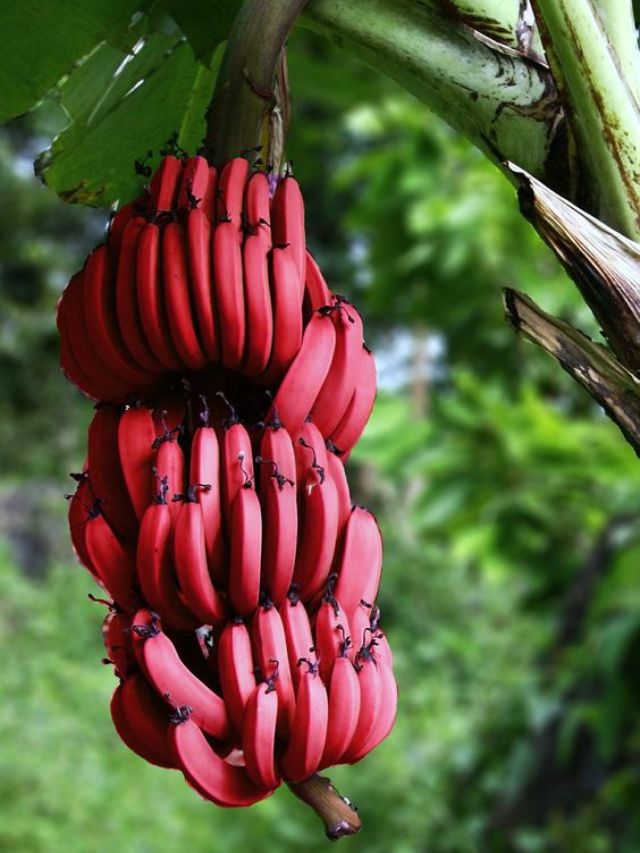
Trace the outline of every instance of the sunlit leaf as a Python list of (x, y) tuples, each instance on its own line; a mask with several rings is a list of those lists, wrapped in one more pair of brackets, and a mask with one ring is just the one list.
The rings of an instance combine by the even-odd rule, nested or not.
[(2, 49), (0, 56), (0, 123), (31, 109), (64, 75), (72, 73), (75, 65), (105, 39), (116, 40), (129, 25), (132, 15), (141, 4), (136, 0), (68, 0), (63, 3), (53, 0), (8, 0), (0, 5), (0, 32), (2, 36)]

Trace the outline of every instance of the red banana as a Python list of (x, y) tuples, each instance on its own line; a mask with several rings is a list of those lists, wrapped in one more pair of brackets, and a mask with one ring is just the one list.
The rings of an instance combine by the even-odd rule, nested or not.
[(221, 495), (220, 454), (218, 437), (213, 427), (201, 426), (194, 431), (191, 447), (189, 482), (205, 485), (211, 487), (200, 489), (199, 496), (203, 519), (208, 567), (213, 579), (218, 582), (222, 582), (226, 575), (226, 550), (222, 520)]
[(335, 595), (350, 620), (362, 600), (372, 606), (377, 595), (382, 565), (382, 543), (378, 526), (375, 517), (364, 507), (354, 506), (345, 529), (342, 550), (337, 570), (338, 574)]
[(349, 746), (355, 733), (360, 711), (360, 690), (359, 679), (351, 661), (346, 655), (336, 658), (332, 671), (328, 688), (329, 695), (327, 737), (321, 761), (321, 767), (328, 767), (339, 763), (344, 753)]
[(137, 199), (120, 207), (111, 217), (108, 227), (107, 238), (110, 249), (116, 256), (119, 250), (120, 243), (125, 226), (132, 217), (140, 212), (140, 200)]
[[(352, 637), (352, 644), (350, 644), (348, 655), (354, 662), (361, 647), (365, 646), (373, 637), (374, 632), (372, 630), (370, 616), (371, 608), (366, 604), (361, 602), (352, 613), (350, 621), (350, 626)], [(377, 646), (372, 649), (372, 654), (377, 658)]]
[(230, 551), (229, 556), (229, 574), (228, 593), (231, 605), (240, 616), (249, 616), (258, 607), (260, 592), (260, 578), (262, 543), (262, 525), (260, 501), (251, 483), (248, 480), (244, 487), (238, 490), (232, 504), (229, 526)]
[(316, 262), (311, 253), (307, 250), (306, 255), (305, 298), (308, 308), (311, 312), (328, 305), (332, 305), (332, 295)]
[[(334, 325), (330, 316), (321, 312), (315, 312), (305, 329), (300, 348), (282, 381), (274, 399), (274, 407), (282, 424), (293, 434), (299, 432), (306, 418), (316, 403), (318, 395), (328, 380), (327, 375), (331, 366), (336, 342), (336, 334)], [(316, 424), (322, 430), (320, 424)]]
[(271, 792), (255, 785), (250, 779), (244, 767), (233, 765), (222, 758), (212, 749), (204, 735), (194, 720), (192, 716), (169, 727), (169, 739), (175, 763), (183, 773), (187, 782), (205, 798), (222, 807), (235, 807), (248, 806), (268, 796)]
[(121, 411), (119, 407), (108, 405), (97, 408), (88, 430), (88, 469), (93, 491), (102, 512), (111, 526), (129, 543), (134, 544), (137, 534), (137, 525), (135, 513), (124, 478), (119, 453), (118, 436)]
[(132, 621), (132, 631), (135, 635), (134, 648), (138, 661), (158, 695), (174, 708), (187, 705), (192, 708), (192, 721), (213, 737), (220, 740), (228, 739), (231, 733), (230, 724), (224, 701), (191, 672), (180, 658), (172, 641), (162, 630), (157, 619), (147, 610), (138, 610)]
[(317, 671), (317, 666), (311, 662), (301, 661), (302, 670), (296, 697), (296, 705), (295, 716), (288, 745), (281, 761), (281, 769), (284, 777), (291, 781), (303, 781), (313, 774), (319, 767), (325, 745), (328, 719), (328, 701), (326, 688)]
[(153, 377), (163, 371), (163, 366), (150, 349), (144, 334), (137, 299), (137, 258), (140, 239), (146, 223), (143, 217), (133, 217), (124, 229), (119, 254), (116, 279), (116, 308), (118, 324), (124, 343), (134, 363)]
[(110, 258), (107, 246), (103, 244), (97, 247), (88, 258), (85, 267), (84, 290), (84, 316), (88, 335), (96, 351), (112, 373), (128, 386), (130, 393), (136, 394), (150, 386), (154, 380), (146, 371), (132, 363), (131, 357), (124, 343), (117, 320), (113, 262)]
[(273, 330), (273, 342), (270, 361), (264, 379), (269, 382), (276, 382), (284, 375), (300, 348), (302, 337), (302, 298), (300, 292), (295, 261), (289, 248), (273, 248), (271, 255), (271, 276), (272, 288), (271, 295), (274, 321)]
[(338, 523), (337, 538), (339, 542), (351, 514), (352, 506), (349, 487), (344, 466), (336, 453), (329, 448), (327, 455), (327, 469), (334, 483), (336, 489), (338, 504)]
[(349, 622), (339, 603), (328, 589), (316, 614), (314, 630), (315, 640), (315, 647), (318, 657), (320, 675), (325, 683), (329, 684), (332, 670), (337, 658), (345, 656), (352, 643)]
[(140, 674), (133, 674), (117, 687), (111, 699), (111, 716), (118, 735), (128, 748), (152, 764), (167, 768), (174, 768), (174, 762), (168, 746), (167, 730), (169, 723), (169, 715), (158, 708), (154, 699)]
[(294, 571), (294, 582), (298, 585), (300, 597), (306, 602), (311, 600), (322, 588), (328, 577), (335, 552), (338, 523), (338, 500), (335, 486), (328, 471), (315, 461), (302, 480), (302, 494), (300, 506), (301, 527)]
[(227, 523), (230, 523), (230, 510), (238, 491), (244, 487), (247, 482), (251, 482), (254, 476), (253, 455), (250, 436), (245, 427), (238, 422), (232, 422), (230, 426), (224, 429), (221, 442), (221, 476), (223, 512), (227, 513)]
[(187, 240), (183, 225), (173, 221), (164, 228), (162, 242), (163, 280), (164, 296), (170, 330), (174, 345), (186, 369), (199, 370), (207, 366), (207, 359), (202, 350), (194, 323), (194, 314), (191, 302), (191, 290), (189, 277)]
[(293, 588), (280, 606), (279, 611), (285, 634), (289, 664), (295, 690), (297, 691), (300, 675), (300, 669), (297, 662), (303, 657), (313, 661), (316, 660), (315, 650), (311, 627), (306, 609)]
[[(60, 338), (60, 349), (59, 353), (60, 365), (63, 375), (85, 395), (89, 398), (96, 399), (87, 389), (92, 387), (92, 381), (82, 369), (70, 346), (67, 332), (64, 326), (59, 324), (58, 327)], [(60, 315), (58, 310), (58, 320)]]
[(99, 508), (92, 490), (88, 475), (86, 473), (81, 475), (74, 475), (79, 478), (77, 489), (73, 495), (68, 496), (69, 503), (68, 520), (73, 549), (79, 561), (94, 577), (101, 584), (100, 578), (89, 556), (86, 544), (86, 529), (92, 515), (99, 513)]
[(246, 705), (256, 686), (251, 640), (249, 633), (245, 625), (239, 621), (229, 621), (220, 635), (217, 653), (218, 669), (224, 701), (232, 724), (238, 736), (242, 735)]
[(152, 488), (157, 489), (158, 479), (167, 478), (167, 497), (172, 517), (175, 521), (180, 509), (180, 502), (172, 500), (175, 495), (182, 495), (185, 490), (185, 466), (184, 455), (174, 433), (166, 433), (156, 439), (156, 444), (159, 444), (156, 460), (155, 471), (150, 472)]
[(89, 557), (99, 576), (102, 583), (117, 605), (125, 611), (132, 612), (139, 606), (139, 597), (136, 587), (135, 562), (125, 550), (103, 515), (99, 514), (88, 521), (86, 532), (86, 546)]
[(198, 331), (203, 350), (208, 360), (215, 363), (220, 358), (219, 336), (216, 327), (216, 310), (214, 288), (211, 276), (211, 226), (206, 214), (201, 208), (189, 211), (186, 227), (192, 303), (192, 309), (197, 319)]
[(148, 347), (166, 370), (174, 372), (183, 368), (183, 363), (174, 346), (171, 336), (164, 297), (161, 248), (161, 233), (159, 225), (149, 222), (144, 228), (140, 235), (136, 260), (136, 280), (137, 302), (140, 315), (140, 322)]
[(270, 602), (258, 608), (253, 618), (252, 633), (255, 659), (264, 680), (273, 680), (278, 696), (278, 733), (286, 735), (293, 723), (295, 710), (295, 697), (284, 628), (277, 609)]
[(336, 332), (336, 343), (332, 361), (312, 410), (312, 418), (325, 437), (331, 435), (337, 428), (348, 407), (355, 390), (360, 381), (361, 353), (363, 346), (363, 325), (361, 316), (352, 305), (339, 297), (333, 303), (331, 313)]
[(85, 274), (77, 273), (69, 282), (58, 305), (57, 325), (61, 335), (65, 341), (65, 346), (61, 352), (63, 366), (77, 384), (82, 381), (81, 390), (97, 399), (119, 401), (127, 395), (127, 386), (111, 373), (110, 369), (101, 359), (87, 333), (84, 317), (84, 304)]
[(127, 677), (137, 668), (129, 633), (130, 618), (120, 611), (112, 610), (107, 615), (103, 623), (103, 641), (108, 658), (114, 666), (115, 674), (122, 679)]
[(155, 694), (141, 673), (134, 673), (122, 683), (121, 705), (126, 724), (138, 743), (157, 759), (151, 762), (170, 769), (175, 767), (168, 740), (169, 710)]
[(271, 234), (271, 207), (268, 178), (263, 172), (254, 172), (246, 183), (245, 198), (246, 226), (250, 235), (259, 236), (270, 248), (272, 243)]
[(244, 272), (244, 294), (246, 310), (246, 350), (242, 369), (245, 374), (252, 377), (260, 376), (266, 369), (271, 355), (273, 340), (273, 317), (270, 292), (268, 255), (270, 250), (270, 243), (262, 233), (249, 235), (244, 242), (242, 255)]
[(297, 499), (294, 479), (296, 475), (295, 458), (291, 437), (286, 430), (267, 427), (262, 437), (259, 475), (263, 525), (262, 566), (262, 583), (271, 601), (278, 605), (285, 597), (292, 582), (298, 536)]
[(185, 603), (201, 623), (214, 626), (222, 622), (227, 614), (223, 599), (213, 585), (208, 569), (202, 508), (197, 499), (198, 486), (194, 485), (189, 487), (176, 518), (173, 534), (173, 551), (177, 576)]
[(281, 780), (276, 766), (275, 755), (276, 724), (278, 713), (278, 696), (273, 682), (264, 682), (256, 686), (249, 699), (245, 713), (242, 740), (242, 744), (246, 770), (249, 776), (256, 785), (267, 790), (272, 790), (279, 786)]
[(242, 240), (243, 214), (243, 202), (249, 165), (245, 158), (239, 157), (227, 162), (220, 175), (217, 197), (217, 220), (221, 223), (227, 223), (232, 224), (239, 244)]
[[(205, 158), (200, 156), (194, 156), (184, 161), (178, 195), (177, 205), (179, 209), (192, 210), (196, 209), (206, 211), (206, 204), (205, 200), (208, 196), (210, 176), (209, 164)], [(215, 169), (212, 176), (215, 183)]]
[(165, 626), (169, 629), (180, 631), (194, 630), (201, 623), (186, 606), (179, 590), (172, 557), (172, 520), (170, 508), (167, 502), (168, 486), (166, 480), (161, 483), (157, 494), (143, 516), (138, 539), (137, 560), (138, 579), (144, 598), (153, 609), (162, 615)]
[(289, 247), (295, 267), (300, 289), (300, 301), (302, 301), (302, 290), (305, 279), (306, 253), (304, 210), (304, 204), (299, 184), (292, 176), (286, 176), (279, 181), (272, 203), (271, 212), (272, 239), (274, 245), (285, 245)]
[(380, 706), (387, 700), (383, 695), (379, 669), (374, 659), (369, 645), (363, 645), (355, 657), (361, 699), (358, 719), (352, 741), (342, 757), (342, 762), (351, 763), (359, 759), (373, 732)]
[(359, 379), (346, 411), (339, 424), (329, 437), (332, 442), (344, 459), (348, 458), (349, 453), (362, 434), (370, 416), (375, 401), (376, 391), (376, 370), (374, 358), (371, 352), (363, 346), (360, 354), (358, 372)]
[(388, 736), (392, 729), (396, 718), (398, 693), (397, 686), (391, 667), (384, 663), (377, 663), (379, 681), (380, 699), (371, 731), (358, 750), (350, 749), (350, 763), (355, 763), (377, 746)]
[(241, 245), (239, 241), (236, 225), (229, 221), (222, 221), (213, 231), (213, 267), (215, 286), (215, 299), (217, 308), (220, 334), (221, 361), (224, 366), (230, 369), (239, 369), (242, 364), (245, 346), (246, 326)]
[(141, 519), (150, 503), (152, 495), (149, 479), (149, 472), (152, 468), (157, 454), (154, 448), (156, 430), (151, 410), (143, 406), (136, 406), (126, 409), (120, 418), (118, 428), (118, 443), (120, 463), (130, 499), (138, 519)]
[(301, 484), (311, 468), (315, 470), (321, 478), (328, 468), (328, 455), (325, 440), (315, 424), (310, 421), (305, 421), (299, 434), (294, 440), (294, 448), (296, 460), (296, 483)]
[(174, 156), (168, 155), (163, 157), (159, 166), (152, 177), (149, 186), (149, 203), (153, 211), (167, 212), (172, 210), (176, 204), (178, 191), (183, 165), (182, 161)]

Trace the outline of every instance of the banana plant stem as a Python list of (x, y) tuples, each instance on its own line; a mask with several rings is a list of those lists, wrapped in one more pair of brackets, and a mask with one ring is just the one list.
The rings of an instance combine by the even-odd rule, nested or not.
[[(590, 194), (595, 201), (590, 205), (604, 221), (626, 235), (635, 239), (640, 236), (640, 108), (630, 81), (637, 63), (630, 68), (623, 68), (609, 32), (618, 32), (611, 17), (611, 7), (609, 3), (607, 19), (598, 14), (593, 0), (531, 0), (540, 25), (545, 49), (573, 131), (577, 139), (583, 174), (588, 181)], [(621, 0), (621, 10), (625, 5), (625, 0)]]
[(283, 49), (292, 26), (307, 0), (245, 0), (231, 30), (207, 115), (207, 144), (212, 162), (222, 164), (233, 157), (244, 156), (252, 162), (260, 158), (274, 168), (278, 166), (286, 133), (287, 95), (283, 90)]

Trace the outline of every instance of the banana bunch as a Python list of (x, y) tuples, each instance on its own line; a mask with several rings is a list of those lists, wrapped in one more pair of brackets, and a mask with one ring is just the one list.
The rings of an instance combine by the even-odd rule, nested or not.
[(155, 765), (178, 769), (200, 794), (221, 806), (245, 806), (267, 797), (283, 782), (301, 782), (326, 766), (357, 762), (391, 732), (398, 702), (391, 655), (376, 603), (382, 564), (382, 541), (374, 515), (352, 502), (343, 464), (364, 429), (375, 398), (375, 360), (364, 344), (362, 318), (348, 301), (331, 293), (305, 244), (304, 207), (298, 183), (288, 175), (273, 188), (264, 173), (251, 173), (244, 158), (231, 160), (219, 174), (204, 158), (165, 157), (143, 196), (115, 214), (106, 242), (96, 248), (66, 288), (58, 307), (62, 368), (70, 380), (99, 403), (88, 431), (88, 458), (69, 502), (69, 525), (75, 553), (105, 592), (109, 612), (102, 627), (107, 656), (119, 680), (110, 705), (114, 726), (127, 747)]

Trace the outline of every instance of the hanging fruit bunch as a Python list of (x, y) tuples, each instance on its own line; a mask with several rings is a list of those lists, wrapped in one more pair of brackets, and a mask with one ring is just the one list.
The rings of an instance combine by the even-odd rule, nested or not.
[(273, 181), (238, 157), (217, 171), (204, 157), (165, 156), (143, 195), (114, 216), (105, 242), (97, 247), (65, 289), (58, 310), (62, 368), (70, 380), (98, 403), (89, 429), (87, 461), (69, 505), (70, 533), (76, 553), (109, 598), (103, 633), (107, 656), (119, 681), (110, 704), (115, 729), (128, 747), (154, 765), (179, 769), (199, 793), (220, 806), (247, 806), (268, 796), (283, 782), (301, 783), (326, 766), (359, 761), (389, 734), (395, 718), (397, 693), (390, 649), (376, 607), (383, 547), (374, 515), (352, 502), (343, 465), (367, 422), (375, 396), (375, 361), (364, 343), (361, 316), (350, 302), (330, 292), (305, 243), (304, 210), (299, 184), (289, 175)]

